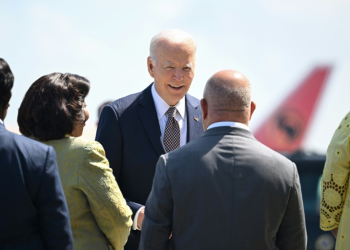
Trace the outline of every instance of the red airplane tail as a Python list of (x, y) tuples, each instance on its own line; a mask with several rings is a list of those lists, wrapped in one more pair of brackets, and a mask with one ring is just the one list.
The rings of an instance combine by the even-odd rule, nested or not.
[(292, 153), (300, 149), (302, 142), (316, 106), (317, 101), (325, 85), (327, 79), (331, 71), (331, 67), (327, 66), (325, 67), (316, 67), (311, 73), (299, 86), (272, 114), (256, 131), (254, 134), (257, 140), (276, 151), (287, 153)]

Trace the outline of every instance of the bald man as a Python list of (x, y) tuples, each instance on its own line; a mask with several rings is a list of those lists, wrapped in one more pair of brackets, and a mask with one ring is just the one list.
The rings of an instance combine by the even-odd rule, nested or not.
[[(306, 250), (306, 232), (300, 184), (296, 166), (286, 158), (263, 145), (255, 139), (249, 129), (249, 123), (256, 106), (251, 99), (251, 87), (247, 78), (241, 73), (231, 70), (225, 70), (217, 73), (207, 81), (202, 102), (204, 133), (201, 137), (174, 151), (164, 155), (158, 161), (152, 190), (147, 201), (140, 250), (165, 250), (172, 246), (173, 250), (213, 249), (218, 250), (273, 250), (276, 248), (286, 250)], [(171, 242), (168, 237), (172, 232)]]
[(126, 250), (137, 250), (142, 229), (146, 201), (151, 189), (157, 161), (161, 155), (171, 151), (202, 135), (203, 131), (202, 122), (202, 114), (199, 100), (187, 94), (194, 76), (196, 44), (192, 36), (183, 31), (171, 29), (163, 31), (153, 37), (150, 44), (150, 54), (147, 59), (148, 71), (154, 82), (141, 92), (117, 100), (108, 105), (103, 110), (99, 122), (96, 138), (103, 146), (117, 181), (124, 196), (133, 212), (134, 223), (127, 243), (125, 247)]

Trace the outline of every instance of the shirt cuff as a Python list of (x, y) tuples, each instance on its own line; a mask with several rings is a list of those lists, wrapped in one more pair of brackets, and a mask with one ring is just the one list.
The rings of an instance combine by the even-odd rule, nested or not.
[(135, 215), (132, 228), (134, 230), (140, 230), (137, 225), (138, 217), (140, 212), (143, 207), (144, 209), (144, 206), (140, 208)]

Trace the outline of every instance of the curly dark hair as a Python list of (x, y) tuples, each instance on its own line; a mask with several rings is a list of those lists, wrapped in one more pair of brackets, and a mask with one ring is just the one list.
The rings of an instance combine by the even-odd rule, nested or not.
[(4, 59), (0, 58), (0, 108), (4, 108), (4, 104), (5, 106), (9, 100), (11, 96), (11, 91), (13, 87), (14, 79), (14, 77), (10, 68), (6, 61)]
[(26, 94), (20, 106), (17, 119), (20, 131), (23, 135), (37, 139), (41, 141), (45, 141), (59, 139), (63, 138), (67, 134), (71, 134), (73, 130), (74, 124), (86, 122), (83, 110), (84, 100), (88, 93), (90, 88), (90, 83), (86, 78), (73, 74), (52, 73), (41, 77), (32, 84)]

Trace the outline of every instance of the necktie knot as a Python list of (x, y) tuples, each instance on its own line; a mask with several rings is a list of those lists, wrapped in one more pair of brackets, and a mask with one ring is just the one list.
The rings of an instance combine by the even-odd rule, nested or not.
[(175, 117), (176, 111), (177, 111), (176, 107), (170, 106), (172, 107), (168, 107), (170, 108), (166, 111), (166, 115), (168, 115), (168, 117)]

